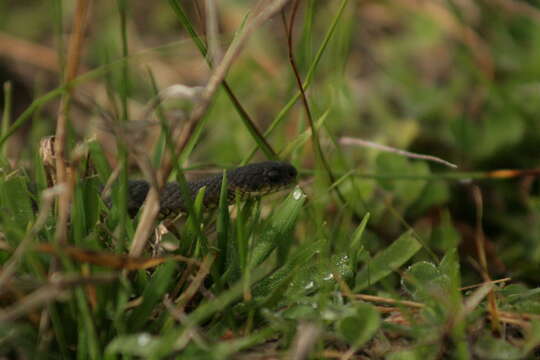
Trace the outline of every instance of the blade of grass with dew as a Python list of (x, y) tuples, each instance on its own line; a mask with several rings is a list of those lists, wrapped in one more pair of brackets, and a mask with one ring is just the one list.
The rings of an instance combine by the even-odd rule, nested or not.
[(323, 245), (323, 241), (317, 241), (315, 242), (309, 242), (301, 245), (288, 257), (287, 262), (268, 277), (255, 284), (253, 287), (253, 295), (256, 297), (268, 297), (268, 299), (264, 300), (266, 306), (270, 306), (270, 304), (277, 302), (277, 298), (283, 297), (283, 292), (277, 293), (276, 290), (282, 288), (284, 282), (288, 282), (294, 276), (303, 270), (305, 265), (316, 255)]
[(275, 210), (265, 226), (255, 240), (255, 245), (250, 255), (248, 268), (252, 269), (263, 262), (278, 245), (283, 241), (290, 241), (292, 231), (306, 198), (301, 189), (297, 187), (292, 192), (279, 207)]
[[(169, 322), (166, 322), (160, 332), (160, 336), (151, 336), (148, 332), (118, 336), (109, 343), (106, 349), (106, 353), (109, 358), (113, 359), (112, 355), (119, 354), (140, 356), (148, 358), (162, 358), (174, 351), (178, 349), (178, 342), (186, 331), (224, 310), (233, 302), (241, 298), (243, 290), (243, 282), (239, 281), (230, 288), (205, 302), (197, 307), (193, 312), (188, 315), (182, 325), (178, 326), (177, 325), (171, 326)], [(256, 270), (252, 277), (253, 282), (261, 279), (263, 274)]]
[(359, 292), (376, 283), (394, 271), (395, 271), (413, 256), (422, 246), (414, 236), (412, 231), (410, 230), (402, 235), (385, 249), (380, 252), (373, 258), (371, 262), (358, 273), (356, 277), (356, 283), (354, 289), (355, 292)]

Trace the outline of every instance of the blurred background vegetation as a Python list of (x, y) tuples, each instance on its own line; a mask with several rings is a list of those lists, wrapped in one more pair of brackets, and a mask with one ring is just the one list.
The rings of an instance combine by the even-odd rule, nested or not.
[[(300, 100), (289, 109), (284, 107), (299, 90), (288, 59), (287, 38), (280, 14), (273, 17), (256, 31), (233, 65), (226, 80), (258, 128), (263, 132), (277, 119), (281, 119), (267, 139), (276, 151), (299, 168), (309, 203), (296, 228), (298, 243), (324, 238), (331, 254), (348, 251), (354, 230), (366, 213), (371, 214), (363, 239), (362, 263), (385, 248), (409, 228), (413, 228), (426, 249), (415, 254), (414, 261), (434, 261), (458, 246), (462, 286), (483, 281), (475, 240), (484, 237), (491, 278), (510, 276), (518, 287), (533, 288), (540, 282), (540, 118), (540, 8), (535, 0), (446, 0), (343, 1), (301, 0), (293, 35), (294, 55), (301, 78), (311, 80), (307, 93), (312, 117), (319, 126), (319, 137), (324, 154), (347, 201), (339, 203), (310, 141), (301, 141), (308, 127), (305, 108)], [(99, 125), (104, 111), (118, 115), (122, 97), (127, 98), (129, 120), (140, 119), (146, 105), (155, 94), (150, 73), (160, 90), (175, 84), (204, 85), (211, 71), (169, 2), (92, 2), (79, 74), (100, 71), (78, 83), (70, 118), (70, 145), (95, 137), (103, 146), (112, 166), (117, 161), (114, 137)], [(59, 87), (76, 2), (62, 1), (3, 0), (0, 4), (0, 83), (12, 84), (9, 117), (12, 124), (37, 98)], [(189, 158), (190, 167), (229, 167), (245, 161), (256, 144), (225, 93), (220, 90), (201, 126), (201, 134)], [(55, 132), (58, 99), (43, 104), (10, 136), (5, 150), (11, 166), (35, 176), (32, 164), (41, 138)], [(250, 13), (258, 12), (267, 2), (218, 0), (220, 45), (225, 50)], [(412, 152), (440, 157), (454, 164), (457, 168), (386, 152), (373, 147), (351, 145), (347, 138), (369, 141)], [(179, 1), (196, 31), (205, 39), (205, 10), (203, 1)], [(399, 274), (394, 272), (375, 293), (400, 291)], [(524, 311), (540, 314), (540, 298), (532, 296), (523, 307)], [(149, 130), (143, 141), (152, 150), (159, 137), (159, 129)], [(178, 105), (171, 101), (163, 105), (166, 117), (175, 118)], [(121, 60), (126, 52), (128, 78), (123, 76)], [(130, 169), (130, 177), (141, 177), (135, 164)], [(330, 33), (329, 40), (317, 64), (318, 53)], [(127, 47), (122, 45), (122, 30), (126, 33)], [(254, 158), (261, 160), (266, 157), (259, 150)], [(0, 106), (5, 109), (5, 96), (0, 97)]]

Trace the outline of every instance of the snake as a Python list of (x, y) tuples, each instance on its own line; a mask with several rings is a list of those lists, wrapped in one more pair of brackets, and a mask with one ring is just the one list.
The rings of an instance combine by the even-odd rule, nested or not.
[[(227, 184), (226, 191), (227, 204), (232, 204), (237, 197), (241, 200), (262, 196), (288, 188), (296, 182), (297, 172), (296, 168), (289, 163), (281, 161), (265, 161), (250, 164), (225, 171)], [(186, 199), (178, 182), (169, 182), (162, 187), (159, 198), (160, 206), (159, 219), (169, 219), (188, 212)], [(197, 180), (188, 182), (187, 187), (188, 193), (193, 201), (200, 190), (205, 189), (202, 203), (203, 211), (218, 208), (223, 178), (223, 173)], [(144, 202), (151, 185), (145, 180), (128, 180), (127, 200), (127, 209), (130, 216), (134, 217)]]
[[(233, 203), (237, 197), (241, 200), (265, 195), (279, 191), (291, 186), (296, 182), (297, 172), (296, 168), (288, 162), (280, 161), (264, 161), (230, 169), (225, 171), (227, 181), (226, 196), (228, 205)], [(158, 217), (162, 220), (180, 215), (188, 212), (188, 203), (185, 198), (178, 182), (169, 182), (162, 187), (159, 198), (160, 206)], [(210, 210), (218, 207), (223, 178), (223, 173), (193, 181), (187, 182), (187, 192), (193, 201), (201, 189), (205, 188), (204, 197), (202, 202), (203, 210)], [(151, 185), (145, 180), (130, 180), (128, 181), (127, 196), (127, 209), (130, 217), (135, 217), (145, 200)], [(54, 147), (55, 136), (49, 136), (41, 139), (39, 150), (46, 171), (51, 178), (51, 183), (55, 183), (56, 164), (55, 160)], [(111, 207), (112, 199), (108, 197), (104, 199), (107, 206)], [(33, 205), (37, 210), (37, 204)]]

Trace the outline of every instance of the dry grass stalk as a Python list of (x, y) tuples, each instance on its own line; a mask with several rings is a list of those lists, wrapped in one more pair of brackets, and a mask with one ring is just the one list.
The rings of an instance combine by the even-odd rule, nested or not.
[(199, 270), (195, 276), (193, 280), (189, 286), (176, 301), (178, 311), (182, 313), (184, 312), (184, 309), (187, 304), (193, 297), (201, 286), (204, 280), (210, 271), (212, 263), (213, 263), (217, 255), (216, 253), (211, 253), (205, 257), (201, 265)]
[(173, 138), (178, 140), (174, 147), (174, 154), (166, 153), (163, 161), (156, 177), (157, 187), (152, 186), (147, 196), (138, 227), (134, 236), (130, 250), (130, 255), (135, 256), (139, 256), (144, 249), (159, 210), (159, 189), (165, 182), (173, 168), (173, 161), (176, 161), (177, 157), (186, 145), (190, 138), (196, 126), (205, 113), (213, 97), (219, 86), (225, 78), (228, 71), (253, 32), (272, 16), (282, 9), (289, 0), (275, 0), (265, 8), (249, 22), (228, 49), (219, 65), (214, 70), (207, 84), (201, 94), (200, 100), (192, 112), (188, 121), (183, 129), (181, 134), (173, 133)]
[[(67, 228), (69, 217), (69, 209), (72, 196), (73, 186), (71, 176), (68, 175), (66, 157), (65, 153), (66, 145), (67, 124), (69, 115), (69, 110), (72, 88), (68, 87), (60, 102), (55, 139), (55, 150), (56, 172), (58, 184), (65, 186), (65, 191), (60, 196), (58, 204), (58, 217), (55, 236), (59, 243), (67, 243)], [(75, 79), (79, 67), (84, 39), (84, 34), (89, 16), (89, 12), (90, 0), (78, 0), (76, 7), (75, 16), (73, 24), (74, 29), (70, 37), (65, 75), (64, 80), (64, 84), (68, 84)]]

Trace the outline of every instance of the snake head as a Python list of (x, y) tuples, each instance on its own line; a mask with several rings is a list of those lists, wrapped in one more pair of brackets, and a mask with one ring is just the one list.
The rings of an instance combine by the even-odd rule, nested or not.
[(281, 190), (296, 183), (297, 169), (289, 163), (276, 161), (266, 161), (264, 162), (256, 163), (241, 167), (231, 171), (227, 176), (234, 188), (251, 196), (256, 195), (263, 195)]

